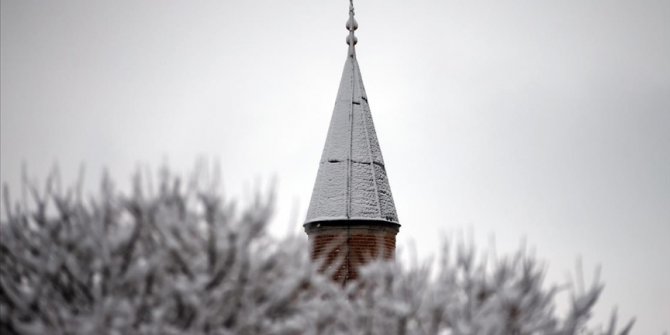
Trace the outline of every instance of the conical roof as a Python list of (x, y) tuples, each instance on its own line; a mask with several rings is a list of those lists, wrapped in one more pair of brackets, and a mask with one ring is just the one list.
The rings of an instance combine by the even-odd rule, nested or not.
[(353, 19), (353, 9), (346, 27), (351, 31), (348, 38), (349, 50), (342, 76), (321, 160), (309, 207), (305, 224), (326, 221), (351, 220), (371, 220), (398, 224), (398, 219), (379, 143), (377, 137), (354, 48), (356, 39), (353, 33), (357, 25)]

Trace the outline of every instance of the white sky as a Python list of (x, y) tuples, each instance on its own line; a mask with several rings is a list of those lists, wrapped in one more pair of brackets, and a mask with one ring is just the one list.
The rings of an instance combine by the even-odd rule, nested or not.
[[(670, 329), (670, 63), (670, 1), (581, 1), (404, 1), (360, 0), (355, 4), (359, 24), (357, 53), (401, 223), (400, 241), (414, 240), (421, 255), (436, 252), (439, 234), (471, 231), (482, 245), (494, 234), (499, 252), (514, 250), (524, 238), (549, 265), (549, 281), (561, 283), (581, 255), (588, 279), (596, 265), (602, 264), (606, 289), (596, 311), (601, 319), (616, 305), (623, 317), (637, 316), (636, 334), (657, 334)], [(226, 190), (233, 196), (248, 197), (259, 182), (264, 185), (277, 176), (279, 208), (273, 232), (300, 231), (300, 222), (291, 221), (292, 208), (297, 208), (299, 221), (304, 219), (346, 54), (347, 1), (35, 1), (1, 0), (1, 179), (17, 190), (22, 161), (42, 180), (55, 161), (71, 180), (82, 162), (87, 166), (88, 184), (94, 184), (104, 166), (120, 181), (126, 182), (139, 163), (155, 168), (165, 161), (178, 171), (188, 172), (200, 155), (220, 160)]]

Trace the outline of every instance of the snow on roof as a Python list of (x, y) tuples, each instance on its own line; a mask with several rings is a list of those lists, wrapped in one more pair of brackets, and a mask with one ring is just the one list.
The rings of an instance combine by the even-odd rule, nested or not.
[(348, 56), (344, 68), (338, 93), (318, 171), (305, 224), (322, 221), (343, 220), (372, 220), (399, 223), (379, 143), (376, 134), (359, 67), (351, 40), (356, 41), (351, 28), (350, 32)]

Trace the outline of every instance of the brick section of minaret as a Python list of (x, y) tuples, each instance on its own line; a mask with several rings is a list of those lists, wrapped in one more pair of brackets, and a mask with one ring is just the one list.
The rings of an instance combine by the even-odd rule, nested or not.
[(314, 228), (307, 231), (311, 246), (311, 258), (322, 262), (320, 271), (325, 272), (332, 272), (333, 281), (344, 284), (348, 281), (357, 279), (359, 274), (359, 268), (368, 262), (379, 257), (386, 259), (393, 259), (395, 255), (397, 228), (381, 227), (373, 225), (365, 226), (347, 227), (343, 226)]

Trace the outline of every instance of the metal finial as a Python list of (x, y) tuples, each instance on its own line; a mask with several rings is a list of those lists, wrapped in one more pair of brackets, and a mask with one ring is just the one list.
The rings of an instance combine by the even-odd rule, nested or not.
[(346, 40), (346, 41), (349, 46), (349, 55), (352, 56), (356, 53), (354, 47), (357, 43), (357, 39), (353, 32), (358, 28), (358, 24), (354, 17), (355, 13), (354, 12), (353, 0), (350, 0), (349, 14), (349, 18), (346, 24), (346, 29), (350, 32)]

